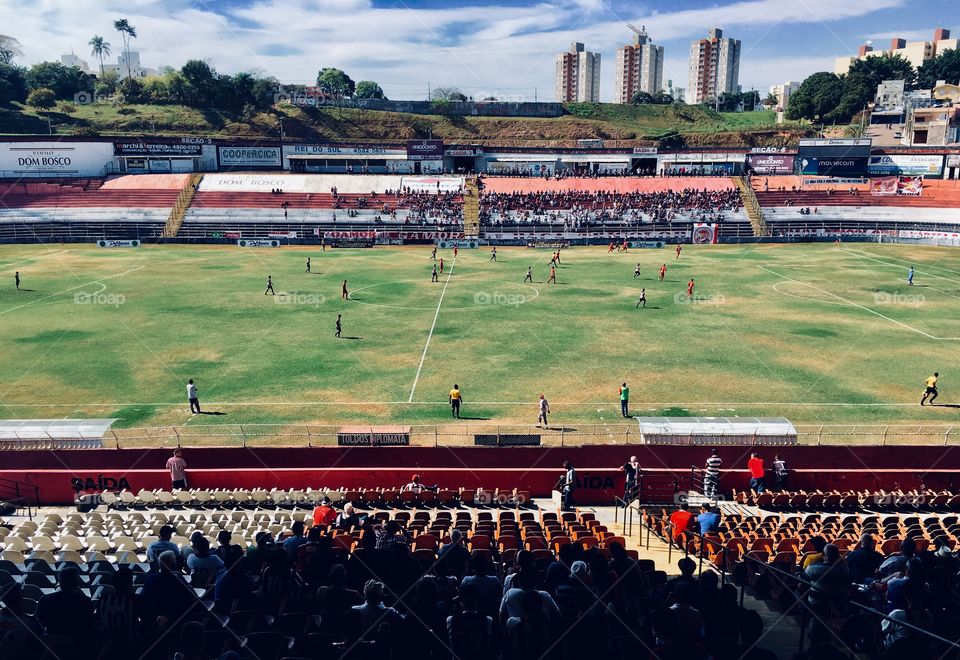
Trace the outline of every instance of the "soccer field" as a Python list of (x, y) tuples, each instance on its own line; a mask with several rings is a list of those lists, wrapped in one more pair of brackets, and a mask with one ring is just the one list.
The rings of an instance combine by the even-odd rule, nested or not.
[[(316, 247), (245, 249), (229, 246), (159, 246), (119, 250), (70, 245), (0, 246), (1, 418), (118, 417), (118, 427), (239, 423), (433, 423), (449, 421), (447, 394), (454, 382), (464, 391), (464, 417), (499, 423), (535, 423), (537, 394), (546, 393), (557, 424), (620, 422), (617, 387), (628, 381), (634, 414), (783, 416), (804, 424), (949, 424), (958, 417), (955, 407), (918, 407), (924, 377), (941, 372), (941, 403), (952, 403), (960, 335), (960, 250), (855, 243), (793, 246), (686, 246), (678, 261), (671, 247), (608, 255), (606, 247), (564, 249), (555, 285), (546, 283), (550, 251), (502, 247), (494, 264), (487, 249), (438, 252), (446, 267), (438, 282), (431, 282), (430, 247), (319, 251)], [(224, 415), (190, 417), (184, 392), (187, 378), (196, 379), (202, 405)], [(278, 296), (264, 296), (267, 274), (273, 276)], [(647, 309), (635, 309), (639, 289), (647, 288)], [(333, 337), (336, 314), (343, 314), (343, 338)], [(340, 300), (342, 280), (349, 280), (350, 300)], [(684, 295), (689, 278), (697, 280), (692, 300)], [(909, 265), (916, 267), (915, 286), (905, 282)], [(527, 267), (533, 266), (533, 284), (522, 284)], [(23, 291), (14, 290), (15, 270), (21, 273)], [(656, 278), (661, 263), (668, 265), (663, 283)], [(304, 273), (307, 256), (312, 257), (313, 274)], [(641, 278), (632, 277), (639, 261)]]

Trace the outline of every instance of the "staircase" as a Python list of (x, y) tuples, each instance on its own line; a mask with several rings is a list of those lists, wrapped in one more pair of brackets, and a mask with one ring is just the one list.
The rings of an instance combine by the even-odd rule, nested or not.
[(734, 183), (739, 190), (746, 214), (750, 221), (754, 231), (754, 236), (765, 236), (769, 235), (769, 230), (763, 216), (759, 202), (752, 186), (746, 181), (744, 177), (732, 177)]
[(186, 213), (193, 199), (203, 175), (195, 173), (191, 175), (185, 186), (181, 189), (177, 199), (167, 219), (162, 235), (163, 238), (172, 238), (176, 237), (179, 231)]
[(14, 516), (26, 515), (31, 521), (38, 507), (40, 506), (39, 488), (35, 485), (4, 478), (0, 478), (0, 512), (12, 510)]
[(480, 193), (476, 177), (468, 177), (465, 181), (465, 188), (463, 202), (464, 234), (467, 239), (479, 237), (480, 224), (479, 215), (479, 195)]

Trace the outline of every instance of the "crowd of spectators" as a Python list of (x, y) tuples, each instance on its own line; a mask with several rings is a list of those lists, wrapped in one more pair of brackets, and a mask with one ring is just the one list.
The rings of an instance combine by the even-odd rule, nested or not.
[(436, 225), (463, 225), (463, 198), (460, 192), (437, 192), (416, 191), (406, 188), (395, 190), (389, 189), (381, 193), (373, 192), (369, 194), (349, 198), (340, 194), (334, 186), (330, 192), (333, 197), (334, 221), (336, 221), (336, 211), (344, 209), (348, 218), (360, 217), (359, 210), (368, 210), (375, 211), (374, 222), (398, 222), (398, 211), (407, 211), (403, 220), (404, 224)]
[(644, 223), (672, 223), (682, 215), (684, 220), (722, 222), (724, 211), (738, 212), (743, 202), (737, 189), (717, 191), (688, 189), (653, 192), (622, 193), (603, 191), (550, 191), (519, 193), (486, 193), (480, 198), (481, 220), (490, 225), (542, 223), (561, 224), (574, 229), (585, 226), (615, 222), (636, 225)]
[[(49, 650), (58, 658), (178, 658), (313, 657), (381, 659), (416, 657), (420, 660), (528, 660), (532, 658), (574, 659), (596, 654), (619, 659), (771, 658), (755, 647), (764, 627), (757, 614), (737, 607), (737, 591), (731, 584), (720, 588), (717, 574), (709, 570), (696, 579), (692, 560), (681, 560), (681, 576), (670, 580), (648, 560), (633, 560), (619, 543), (610, 543), (609, 556), (571, 544), (562, 546), (556, 556), (539, 560), (523, 549), (505, 566), (497, 553), (470, 552), (460, 531), (454, 530), (435, 558), (424, 560), (411, 553), (411, 539), (401, 522), (363, 520), (358, 546), (349, 554), (336, 552), (326, 524), (306, 528), (299, 521), (278, 537), (260, 531), (252, 548), (231, 545), (229, 532), (222, 534), (214, 549), (199, 532), (183, 549), (170, 542), (172, 529), (166, 526), (148, 552), (151, 568), (138, 594), (132, 570), (122, 566), (100, 582), (96, 601), (79, 589), (89, 579), (68, 562), (59, 569), (59, 588), (41, 599), (33, 615), (23, 605), (21, 584), (11, 581), (0, 587), (0, 658), (43, 658)], [(342, 511), (330, 525), (356, 525), (354, 513)], [(273, 635), (283, 648), (274, 655), (263, 652)], [(197, 592), (207, 589), (206, 606)], [(318, 506), (317, 517), (331, 518)]]

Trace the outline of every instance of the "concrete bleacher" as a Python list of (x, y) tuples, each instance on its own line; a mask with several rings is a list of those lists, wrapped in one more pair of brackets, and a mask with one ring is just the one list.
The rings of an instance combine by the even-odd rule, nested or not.
[(586, 192), (645, 193), (687, 189), (713, 191), (731, 190), (736, 188), (729, 177), (650, 177), (646, 178), (626, 177), (588, 178), (564, 178), (556, 179), (509, 177), (491, 177), (483, 179), (485, 192), (494, 193), (526, 193), (582, 191)]

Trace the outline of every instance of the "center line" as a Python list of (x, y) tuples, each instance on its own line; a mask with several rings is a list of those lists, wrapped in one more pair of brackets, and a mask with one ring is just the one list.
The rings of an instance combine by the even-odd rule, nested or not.
[(412, 403), (420, 375), (439, 314), (442, 304), (455, 264), (456, 258), (453, 258), (448, 276), (441, 293), (438, 303), (433, 321), (426, 341), (408, 401), (408, 403)]

